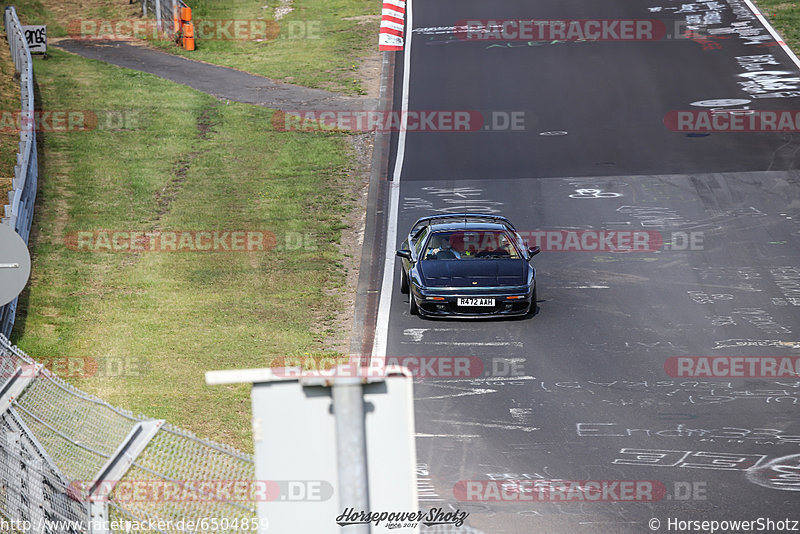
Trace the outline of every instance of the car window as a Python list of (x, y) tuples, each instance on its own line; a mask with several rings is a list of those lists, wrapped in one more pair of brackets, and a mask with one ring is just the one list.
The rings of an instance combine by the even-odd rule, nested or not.
[(506, 231), (498, 230), (481, 230), (479, 231), (467, 231), (435, 232), (429, 238), (422, 258), (428, 260), (470, 260), (488, 258), (498, 258), (521, 259), (521, 254), (515, 243), (515, 238)]
[(412, 246), (413, 246), (418, 254), (419, 254), (421, 248), (429, 231), (428, 227), (426, 227), (413, 238), (414, 240)]

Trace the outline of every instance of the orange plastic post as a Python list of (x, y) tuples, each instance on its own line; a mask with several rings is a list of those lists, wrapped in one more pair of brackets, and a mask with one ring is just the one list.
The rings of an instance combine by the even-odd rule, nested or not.
[(191, 8), (187, 7), (183, 7), (185, 8), (181, 8), (181, 18), (184, 22), (188, 22), (191, 21)]
[(191, 51), (195, 50), (195, 44), (193, 24), (192, 22), (185, 22), (183, 28), (182, 47), (187, 50)]

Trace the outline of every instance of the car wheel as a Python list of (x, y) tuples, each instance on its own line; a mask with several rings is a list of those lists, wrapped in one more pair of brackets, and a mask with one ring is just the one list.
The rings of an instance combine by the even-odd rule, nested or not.
[(419, 314), (419, 310), (413, 294), (409, 293), (409, 311), (410, 315), (414, 316)]
[(400, 292), (404, 294), (405, 294), (409, 293), (409, 288), (408, 277), (403, 268), (401, 266)]

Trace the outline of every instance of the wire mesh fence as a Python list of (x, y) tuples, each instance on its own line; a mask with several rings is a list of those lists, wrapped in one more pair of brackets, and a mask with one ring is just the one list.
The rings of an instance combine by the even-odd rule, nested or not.
[[(8, 203), (3, 205), (3, 211), (1, 223), (14, 229), (27, 244), (32, 222), (37, 187), (38, 167), (36, 137), (33, 118), (34, 108), (34, 93), (32, 63), (27, 41), (14, 7), (6, 7), (4, 11), (4, 27), (16, 71), (20, 76), (21, 100), (21, 124), (26, 126), (21, 128), (19, 147), (12, 183), (12, 187), (7, 199)], [(10, 303), (0, 307), (0, 333), (9, 337), (16, 316), (17, 298)]]
[[(143, 531), (178, 532), (240, 532), (242, 523), (255, 524), (258, 485), (253, 482), (255, 470), (252, 456), (223, 445), (201, 439), (188, 432), (167, 424), (161, 425), (140, 452), (133, 454), (125, 442), (142, 421), (153, 421), (115, 407), (66, 383), (46, 369), (41, 369), (35, 361), (0, 335), (0, 469), (0, 515), (27, 528), (24, 532), (129, 532), (138, 524)], [(126, 455), (129, 465), (122, 470), (110, 471), (107, 467)], [(12, 394), (20, 382), (28, 382), (20, 393)]]
[(141, 0), (142, 10), (143, 16), (153, 15), (160, 25), (160, 29), (170, 38), (175, 36), (176, 32), (176, 28), (173, 21), (180, 9), (190, 7), (182, 0)]
[[(188, 432), (115, 407), (66, 383), (8, 341), (15, 319), (16, 301), (0, 308), (0, 533), (78, 533), (146, 531), (153, 532), (224, 532), (253, 531), (258, 486), (253, 483), (255, 469), (252, 456), (223, 445), (198, 438)], [(14, 228), (28, 243), (37, 183), (36, 135), (33, 126), (21, 134), (15, 176), (1, 223)], [(4, 9), (5, 30), (22, 89), (22, 124), (33, 124), (34, 100), (31, 55), (14, 7)], [(144, 11), (157, 9), (166, 31), (173, 27), (173, 9), (186, 6), (181, 0), (142, 0)]]

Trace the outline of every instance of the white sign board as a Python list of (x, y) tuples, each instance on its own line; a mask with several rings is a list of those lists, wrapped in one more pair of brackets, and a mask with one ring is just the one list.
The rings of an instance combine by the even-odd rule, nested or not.
[(31, 53), (47, 53), (47, 36), (46, 25), (23, 25), (22, 28)]
[(29, 278), (31, 266), (28, 248), (21, 236), (8, 225), (0, 224), (0, 307), (14, 300), (24, 288)]
[[(268, 531), (262, 527), (258, 532), (336, 534), (343, 531), (337, 522), (345, 511), (339, 501), (335, 419), (332, 409), (331, 387), (304, 386), (296, 381), (280, 381), (272, 383), (254, 383), (252, 391), (256, 480), (277, 481), (291, 485), (277, 497), (257, 502), (259, 519), (268, 521)], [(364, 386), (363, 400), (368, 409), (366, 415), (367, 470), (369, 475), (369, 510), (354, 512), (413, 512), (419, 510), (417, 500), (412, 381), (408, 376), (387, 377), (385, 381)], [(388, 522), (384, 520), (379, 526), (372, 525), (370, 532), (400, 534), (419, 532), (416, 528), (387, 529)], [(300, 488), (292, 491), (292, 484)]]

